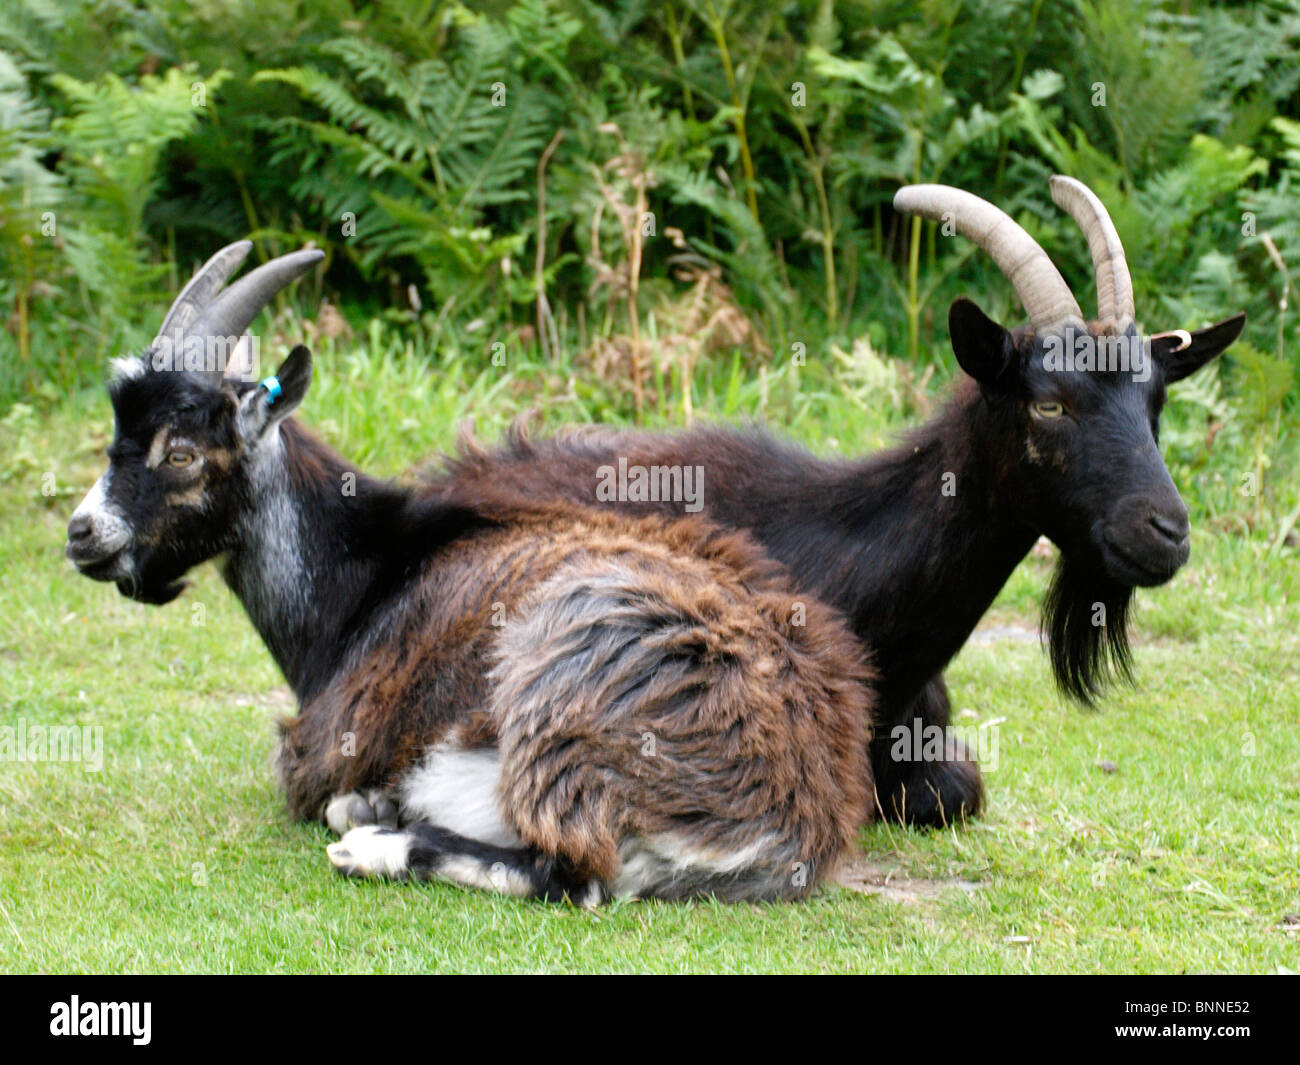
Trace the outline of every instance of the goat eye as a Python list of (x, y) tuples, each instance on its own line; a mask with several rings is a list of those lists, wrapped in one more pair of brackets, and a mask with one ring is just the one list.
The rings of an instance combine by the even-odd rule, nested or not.
[(1060, 417), (1064, 411), (1063, 405), (1058, 402), (1036, 402), (1031, 405), (1032, 412), (1037, 418), (1048, 419), (1054, 419)]
[(179, 469), (188, 467), (193, 463), (195, 456), (192, 452), (184, 451), (173, 451), (168, 454), (167, 459), (169, 466)]

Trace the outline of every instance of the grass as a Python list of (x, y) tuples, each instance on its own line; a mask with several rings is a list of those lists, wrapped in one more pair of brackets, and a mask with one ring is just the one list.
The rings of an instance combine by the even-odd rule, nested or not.
[[(1140, 593), (1136, 652), (1140, 683), (1089, 715), (1060, 702), (1035, 642), (998, 641), (968, 645), (948, 673), (960, 723), (997, 735), (996, 764), (988, 764), (989, 815), (963, 828), (924, 834), (881, 825), (863, 830), (861, 861), (868, 881), (890, 881), (887, 893), (829, 887), (805, 906), (621, 903), (594, 913), (502, 899), (443, 885), (398, 885), (342, 880), (325, 861), (326, 830), (287, 822), (270, 765), (274, 716), (292, 709), (286, 688), (239, 606), (209, 565), (181, 600), (162, 610), (135, 605), (73, 573), (60, 556), (67, 514), (101, 469), (112, 416), (99, 392), (69, 396), (50, 412), (17, 407), (0, 426), (0, 589), (0, 726), (75, 724), (102, 729), (103, 769), (68, 763), (0, 761), (0, 970), (29, 972), (796, 971), (865, 972), (1268, 972), (1300, 970), (1300, 937), (1286, 916), (1300, 911), (1300, 647), (1296, 553), (1267, 554), (1265, 541), (1197, 531), (1191, 563), (1166, 588)], [(372, 336), (350, 352), (325, 348), (303, 416), (362, 465), (395, 473), (451, 441), (461, 419), (474, 414), (490, 438), (511, 414), (546, 394), (545, 422), (606, 417), (616, 404), (572, 369), (517, 365), (495, 375), (455, 360), (434, 374)], [(872, 410), (811, 375), (797, 383), (723, 366), (697, 384), (697, 408), (735, 418), (773, 404), (767, 414), (822, 450), (876, 447), (904, 417), (902, 410)], [(989, 620), (1031, 628), (1050, 562), (1031, 557), (1008, 583)]]

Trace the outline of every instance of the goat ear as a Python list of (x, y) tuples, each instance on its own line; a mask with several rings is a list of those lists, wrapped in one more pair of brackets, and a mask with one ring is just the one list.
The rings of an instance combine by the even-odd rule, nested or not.
[(304, 399), (310, 386), (312, 375), (312, 355), (305, 345), (296, 345), (279, 368), (276, 375), (281, 387), (281, 394), (275, 401), (273, 405), (277, 415), (281, 417), (291, 413)]
[(991, 319), (971, 300), (959, 297), (951, 306), (948, 319), (951, 343), (959, 364), (965, 372), (982, 384), (992, 386), (1001, 380), (1013, 362), (1014, 345), (1010, 332)]
[(1223, 351), (1235, 341), (1243, 330), (1246, 316), (1243, 312), (1190, 334), (1190, 343), (1183, 347), (1178, 348), (1183, 338), (1175, 334), (1160, 334), (1151, 339), (1151, 353), (1162, 368), (1165, 383), (1172, 383), (1183, 379), (1195, 372)]
[(240, 401), (238, 420), (240, 433), (247, 439), (256, 439), (293, 412), (305, 397), (310, 386), (312, 371), (312, 359), (309, 349), (299, 344), (290, 353), (273, 376), (263, 380), (257, 388), (244, 394)]

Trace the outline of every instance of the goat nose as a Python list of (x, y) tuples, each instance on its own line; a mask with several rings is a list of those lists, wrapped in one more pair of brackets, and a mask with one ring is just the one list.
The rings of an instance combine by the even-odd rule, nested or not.
[(87, 539), (92, 534), (92, 523), (88, 515), (75, 515), (68, 523), (67, 532), (69, 542), (75, 542)]
[(1187, 512), (1183, 510), (1175, 514), (1155, 512), (1149, 518), (1150, 523), (1160, 535), (1174, 543), (1179, 544), (1188, 536), (1190, 525)]

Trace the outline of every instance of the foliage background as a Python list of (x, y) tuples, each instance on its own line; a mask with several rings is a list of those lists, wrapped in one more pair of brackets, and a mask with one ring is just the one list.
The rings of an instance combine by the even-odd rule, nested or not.
[(307, 333), (348, 337), (378, 326), (432, 366), (473, 375), (511, 367), (527, 400), (545, 405), (556, 388), (583, 397), (591, 417), (675, 423), (712, 409), (711, 390), (761, 378), (764, 416), (791, 424), (819, 388), (915, 413), (953, 372), (943, 323), (950, 298), (966, 292), (1009, 323), (1020, 315), (1013, 293), (983, 255), (895, 217), (889, 203), (899, 183), (939, 180), (971, 189), (1007, 208), (1049, 249), (1088, 307), (1091, 273), (1083, 240), (1049, 200), (1047, 176), (1070, 172), (1098, 190), (1124, 236), (1148, 328), (1194, 327), (1242, 308), (1250, 313), (1246, 336), (1224, 363), (1181, 388), (1166, 429), (1169, 458), (1199, 517), (1246, 534), (1286, 541), (1296, 498), (1296, 267), (1300, 259), (1300, 2), (1041, 1), (707, 0), (518, 0), (514, 2), (165, 0), (10, 0), (0, 16), (0, 406), (50, 404), (99, 380), (106, 357), (145, 343), (169, 295), (214, 248), (251, 233), (263, 258), (312, 240), (329, 252), (328, 271), (301, 287)]
[(722, 387), (762, 377), (764, 415), (796, 422), (819, 387), (912, 413), (951, 373), (943, 308), (962, 291), (1008, 322), (1020, 316), (1013, 294), (983, 255), (894, 216), (889, 201), (899, 183), (943, 180), (1001, 203), (1050, 249), (1088, 306), (1091, 273), (1083, 241), (1048, 199), (1047, 176), (1066, 171), (1096, 188), (1115, 216), (1135, 271), (1140, 309), (1151, 329), (1192, 327), (1244, 308), (1249, 331), (1228, 360), (1180, 389), (1166, 432), (1170, 460), (1201, 518), (1284, 542), (1294, 524), (1296, 446), (1294, 265), (1300, 256), (1300, 5), (1016, 0), (924, 3), (526, 0), (468, 5), (427, 0), (259, 4), (239, 0), (15, 0), (0, 20), (0, 402), (51, 403), (97, 380), (106, 357), (145, 342), (167, 296), (215, 247), (251, 233), (263, 258), (311, 240), (329, 251), (329, 270), (305, 286), (306, 331), (346, 336), (377, 322), (432, 366), (473, 374), (512, 369), (527, 399), (544, 403), (555, 388), (583, 394), (594, 418), (681, 422)]

